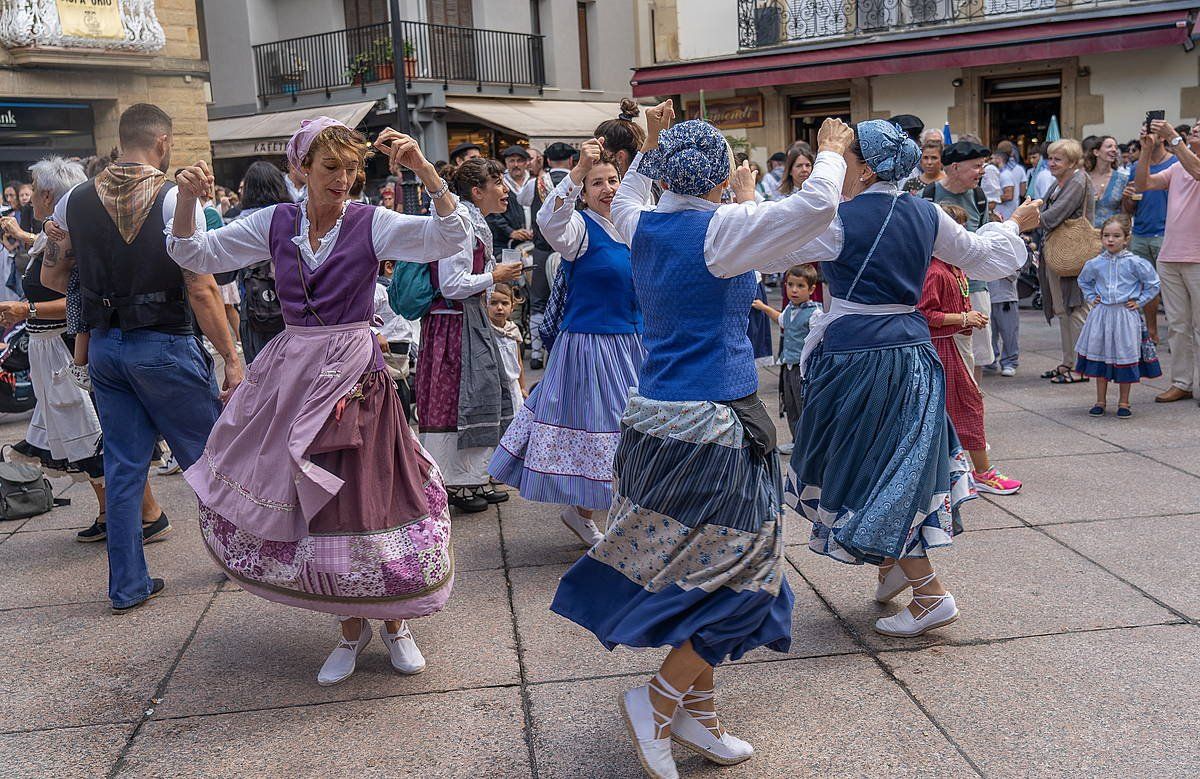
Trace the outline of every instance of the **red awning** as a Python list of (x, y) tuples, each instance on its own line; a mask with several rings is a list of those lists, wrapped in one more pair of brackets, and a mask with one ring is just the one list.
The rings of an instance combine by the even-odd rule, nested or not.
[(632, 80), (634, 97), (642, 97), (727, 89), (763, 87), (955, 68), (1002, 64), (1184, 44), (1190, 35), (1187, 11), (1165, 11), (1161, 12), (1059, 20), (1040, 18), (1027, 25), (957, 31), (950, 27), (940, 34), (850, 42), (844, 44), (758, 55), (740, 55), (724, 59), (688, 62), (637, 69)]

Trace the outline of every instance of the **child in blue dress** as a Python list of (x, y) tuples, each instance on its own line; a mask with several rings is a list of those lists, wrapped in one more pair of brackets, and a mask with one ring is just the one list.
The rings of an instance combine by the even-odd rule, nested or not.
[[(788, 302), (782, 313), (756, 299), (752, 304), (753, 308), (764, 313), (780, 325), (782, 336), (782, 346), (779, 359), (781, 372), (781, 403), (794, 441), (799, 438), (797, 427), (803, 407), (802, 384), (800, 361), (805, 339), (809, 331), (809, 321), (815, 311), (820, 310), (820, 304), (811, 299), (819, 279), (816, 267), (810, 264), (792, 266), (785, 275), (785, 292)], [(782, 454), (790, 454), (794, 444), (780, 444), (779, 449)]]
[(1160, 283), (1154, 268), (1147, 260), (1127, 251), (1131, 230), (1129, 218), (1123, 214), (1109, 217), (1103, 224), (1101, 235), (1103, 250), (1100, 255), (1087, 262), (1078, 277), (1078, 283), (1085, 297), (1094, 303), (1077, 341), (1077, 372), (1096, 378), (1097, 401), (1088, 413), (1098, 417), (1105, 413), (1108, 382), (1118, 383), (1119, 391), (1117, 418), (1131, 418), (1130, 387), (1144, 378), (1153, 378), (1163, 375), (1140, 309), (1159, 293)]

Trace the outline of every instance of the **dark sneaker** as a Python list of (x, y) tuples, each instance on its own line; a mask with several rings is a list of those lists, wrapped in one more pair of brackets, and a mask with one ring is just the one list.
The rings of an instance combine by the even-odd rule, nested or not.
[(544, 367), (544, 363), (541, 358), (535, 357), (530, 360), (530, 366), (531, 370), (542, 370)]
[(97, 518), (90, 527), (78, 532), (76, 537), (77, 541), (87, 543), (104, 541), (106, 538), (106, 523)]
[(478, 494), (460, 489), (450, 494), (449, 499), (450, 505), (455, 507), (465, 513), (477, 513), (487, 510), (489, 503), (485, 498)]
[(152, 578), (152, 585), (150, 593), (142, 600), (130, 605), (121, 607), (111, 606), (113, 614), (118, 614), (125, 613), (138, 608), (161, 593), (165, 587), (165, 581), (160, 578)]
[(164, 512), (154, 522), (148, 525), (144, 523), (142, 527), (143, 544), (147, 544), (162, 540), (172, 529)]
[(509, 495), (507, 491), (500, 489), (496, 489), (490, 486), (486, 486), (478, 491), (481, 496), (485, 499), (488, 504), (496, 504), (504, 502), (509, 499)]

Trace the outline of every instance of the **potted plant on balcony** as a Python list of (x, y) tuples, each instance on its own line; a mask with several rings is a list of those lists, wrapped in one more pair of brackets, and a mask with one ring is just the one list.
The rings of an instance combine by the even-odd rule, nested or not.
[(367, 53), (363, 52), (351, 57), (348, 61), (345, 73), (346, 77), (350, 83), (357, 86), (365, 83), (367, 76), (372, 70), (371, 58)]
[(281, 68), (279, 76), (283, 94), (294, 94), (299, 92), (307, 69), (306, 62), (294, 51), (288, 50), (281, 58)]
[(376, 38), (372, 45), (375, 74), (375, 79), (379, 81), (392, 80), (394, 76), (394, 52), (390, 38)]
[(417, 73), (417, 60), (415, 47), (410, 41), (406, 40), (403, 43), (403, 57), (405, 73), (406, 78), (410, 81), (416, 77)]

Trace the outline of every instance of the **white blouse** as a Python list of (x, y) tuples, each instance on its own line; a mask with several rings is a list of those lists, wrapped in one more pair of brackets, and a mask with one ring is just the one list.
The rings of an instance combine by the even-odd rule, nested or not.
[[(166, 228), (168, 254), (182, 267), (198, 273), (219, 273), (238, 269), (271, 258), (269, 241), (270, 227), (276, 206), (268, 206), (212, 232), (197, 231), (184, 239), (171, 235), (173, 219)], [(370, 240), (379, 259), (426, 263), (448, 257), (459, 251), (469, 230), (465, 207), (460, 203), (453, 212), (443, 217), (435, 214), (429, 217), (408, 215), (378, 207), (373, 210)], [(340, 232), (342, 217), (320, 240), (315, 253), (308, 239), (309, 224), (304, 200), (300, 205), (300, 223), (298, 233), (291, 238), (305, 263), (312, 269), (319, 267), (330, 255)]]
[(656, 206), (647, 204), (653, 182), (638, 171), (643, 156), (640, 152), (634, 159), (612, 202), (612, 222), (625, 243), (631, 246), (642, 212), (652, 210), (668, 213), (686, 210), (711, 210), (716, 212), (707, 228), (703, 251), (708, 270), (719, 278), (731, 278), (750, 270), (769, 272), (783, 271), (800, 260), (798, 248), (824, 233), (836, 215), (846, 168), (843, 157), (833, 152), (821, 152), (817, 156), (812, 173), (801, 191), (782, 201), (717, 204), (702, 198), (664, 191)]
[[(587, 227), (581, 214), (576, 210), (575, 205), (583, 189), (582, 185), (576, 185), (568, 174), (554, 189), (546, 199), (537, 215), (537, 221), (543, 236), (554, 249), (561, 254), (563, 260), (572, 261), (585, 252), (588, 246)], [(588, 214), (617, 242), (626, 243), (610, 220), (589, 209)]]
[[(1007, 277), (1024, 266), (1027, 256), (1027, 248), (1014, 221), (985, 223), (975, 234), (966, 230), (941, 208), (937, 208), (938, 218), (937, 233), (933, 248), (934, 256), (960, 268), (972, 278), (982, 281), (992, 281)], [(833, 220), (826, 231), (799, 249), (804, 262), (835, 262), (840, 255), (844, 244), (844, 228), (840, 215)], [(894, 183), (878, 181), (858, 196), (896, 196), (899, 190)]]

